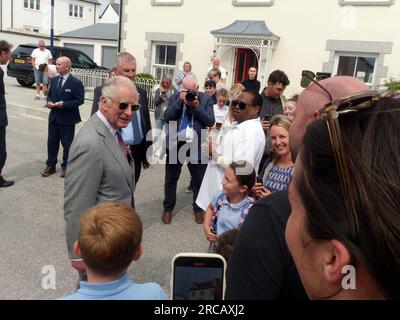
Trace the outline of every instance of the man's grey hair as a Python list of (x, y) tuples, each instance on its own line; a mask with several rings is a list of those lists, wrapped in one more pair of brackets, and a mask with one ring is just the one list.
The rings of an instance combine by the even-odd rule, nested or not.
[[(125, 77), (121, 76), (115, 76), (108, 80), (102, 89), (102, 96), (107, 97), (105, 98), (113, 99), (117, 97), (118, 89), (118, 88), (123, 86), (132, 88), (138, 97), (138, 93), (137, 89), (134, 83), (129, 79)], [(135, 102), (136, 103), (138, 102), (138, 98)]]
[(119, 67), (117, 66), (121, 65), (122, 61), (126, 60), (136, 62), (136, 58), (131, 54), (127, 52), (121, 52), (117, 54), (116, 62), (115, 67)]

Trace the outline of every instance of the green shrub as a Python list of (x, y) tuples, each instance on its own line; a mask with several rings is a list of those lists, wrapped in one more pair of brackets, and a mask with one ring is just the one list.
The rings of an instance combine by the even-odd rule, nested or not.
[(384, 84), (389, 90), (394, 91), (399, 91), (400, 89), (400, 79), (397, 79), (393, 77), (388, 78), (390, 79), (385, 80)]
[(136, 75), (137, 78), (148, 79), (155, 80), (155, 79), (151, 74), (145, 73), (140, 73)]

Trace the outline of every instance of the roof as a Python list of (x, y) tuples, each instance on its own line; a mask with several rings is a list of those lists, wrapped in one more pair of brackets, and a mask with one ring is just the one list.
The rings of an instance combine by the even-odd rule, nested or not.
[(120, 4), (108, 4), (99, 17), (99, 19), (101, 19), (110, 6), (111, 6), (118, 16), (119, 16), (120, 12)]
[(57, 35), (58, 37), (77, 38), (97, 39), (106, 40), (118, 40), (118, 23), (98, 23), (93, 25), (92, 25), (61, 34)]
[(211, 31), (211, 35), (212, 34), (217, 37), (226, 36), (246, 37), (269, 38), (279, 39), (279, 37), (274, 34), (269, 30), (264, 21), (244, 20), (235, 20), (233, 23), (224, 28), (216, 30)]
[(96, 0), (81, 0), (79, 1), (91, 3), (98, 5), (102, 4), (100, 3)]

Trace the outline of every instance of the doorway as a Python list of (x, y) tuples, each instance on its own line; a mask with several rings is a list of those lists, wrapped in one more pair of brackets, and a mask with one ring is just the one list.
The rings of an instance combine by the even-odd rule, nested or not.
[(243, 48), (238, 48), (236, 51), (236, 59), (234, 77), (234, 83), (242, 82), (243, 81), (248, 79), (248, 71), (251, 66), (256, 66), (258, 70), (258, 63), (257, 58), (255, 54), (251, 49)]

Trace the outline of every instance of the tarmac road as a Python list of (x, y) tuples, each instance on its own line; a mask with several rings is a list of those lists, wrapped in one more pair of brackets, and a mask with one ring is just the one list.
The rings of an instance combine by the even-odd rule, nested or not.
[[(17, 84), (15, 80), (6, 76), (5, 80), (8, 106), (9, 124), (7, 128), (7, 144), (8, 158), (3, 172), (4, 178), (17, 181), (14, 186), (0, 189), (0, 252), (1, 256), (0, 271), (0, 299), (54, 299), (74, 292), (78, 274), (69, 266), (65, 241), (63, 210), (63, 179), (59, 178), (60, 168), (57, 168), (57, 174), (46, 178), (41, 177), (40, 172), (45, 167), (47, 135), (47, 110), (43, 108), (44, 101), (33, 101), (34, 88), (24, 88)], [(169, 285), (171, 270), (171, 260), (174, 254), (181, 252), (206, 252), (208, 247), (201, 225), (195, 224), (191, 205), (192, 195), (184, 192), (189, 182), (188, 170), (184, 166), (178, 186), (177, 204), (171, 225), (165, 225), (161, 223), (164, 174), (164, 165), (153, 165), (150, 169), (143, 171), (135, 194), (135, 202), (144, 226), (144, 235), (143, 239), (144, 251), (142, 258), (137, 262), (132, 264), (129, 270), (129, 275), (134, 281), (141, 282), (156, 281), (169, 293)], [(89, 100), (81, 109), (82, 119), (88, 119), (91, 104)], [(48, 280), (55, 270), (55, 287)]]

